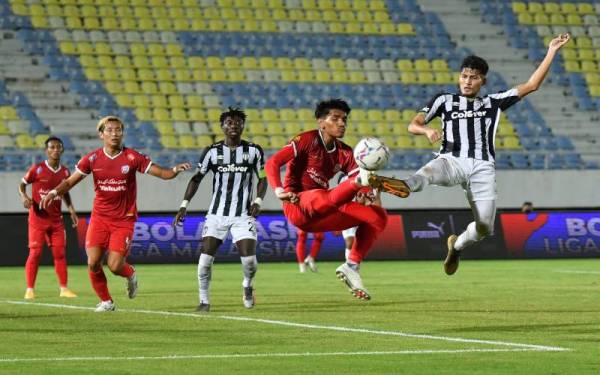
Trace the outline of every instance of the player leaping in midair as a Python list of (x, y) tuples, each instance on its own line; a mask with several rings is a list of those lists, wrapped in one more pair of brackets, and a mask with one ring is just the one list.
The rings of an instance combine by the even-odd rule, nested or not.
[[(546, 56), (531, 76), (528, 81), (506, 91), (479, 97), (478, 93), (485, 82), (489, 64), (483, 59), (476, 56), (469, 56), (463, 60), (459, 77), (459, 85), (460, 93), (441, 93), (434, 97), (413, 119), (407, 129), (414, 135), (424, 135), (432, 143), (442, 140), (439, 155), (405, 180), (412, 193), (420, 191), (430, 184), (445, 186), (461, 185), (464, 189), (475, 218), (459, 236), (453, 235), (449, 236), (447, 241), (448, 251), (444, 264), (445, 273), (452, 276), (458, 268), (461, 250), (493, 233), (496, 208), (495, 155), (494, 141), (501, 113), (527, 95), (537, 90), (542, 83), (558, 50), (570, 40), (569, 34), (562, 34), (550, 41)], [(440, 117), (442, 122), (442, 133), (425, 125), (435, 117)]]
[[(385, 227), (387, 220), (387, 212), (380, 206), (367, 206), (353, 201), (356, 194), (367, 187), (380, 187), (383, 183), (381, 177), (364, 170), (359, 170), (353, 156), (353, 149), (338, 139), (344, 136), (351, 109), (345, 101), (338, 99), (331, 99), (317, 104), (315, 112), (318, 128), (298, 135), (268, 160), (266, 166), (267, 178), (276, 195), (283, 203), (284, 214), (292, 224), (304, 231), (311, 232), (339, 231), (358, 226), (357, 235), (347, 261), (336, 269), (337, 276), (347, 285), (354, 296), (361, 299), (371, 299), (370, 294), (364, 286), (359, 273), (359, 265), (370, 249), (377, 236)], [(333, 189), (329, 189), (329, 181), (340, 171), (350, 176), (347, 180)], [(400, 181), (394, 193), (406, 197), (409, 193), (408, 188)], [(281, 181), (280, 172), (281, 166), (288, 164), (284, 182)]]

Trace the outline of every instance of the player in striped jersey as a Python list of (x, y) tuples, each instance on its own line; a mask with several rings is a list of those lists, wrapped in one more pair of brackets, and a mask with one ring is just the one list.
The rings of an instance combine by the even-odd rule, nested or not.
[[(412, 192), (420, 191), (430, 184), (445, 186), (462, 185), (473, 212), (475, 218), (459, 236), (450, 235), (447, 242), (448, 252), (444, 264), (445, 273), (452, 276), (458, 268), (461, 250), (493, 233), (496, 208), (495, 158), (494, 140), (501, 112), (507, 109), (521, 99), (539, 88), (548, 72), (551, 64), (559, 49), (570, 40), (569, 34), (562, 34), (552, 40), (549, 44), (547, 55), (527, 81), (509, 90), (481, 97), (478, 96), (481, 87), (485, 84), (488, 65), (484, 59), (476, 56), (469, 56), (462, 61), (459, 79), (460, 94), (443, 93), (436, 96), (416, 115), (407, 128), (412, 134), (425, 136), (432, 143), (442, 140), (439, 155), (419, 170), (405, 181)], [(440, 117), (442, 122), (442, 133), (425, 125), (436, 117)]]
[[(264, 169), (264, 156), (262, 148), (258, 145), (241, 139), (247, 115), (242, 110), (229, 107), (228, 111), (221, 113), (220, 120), (225, 139), (212, 145), (205, 150), (200, 159), (197, 172), (189, 182), (180, 208), (172, 225), (181, 225), (185, 218), (188, 204), (195, 194), (201, 181), (209, 171), (213, 171), (213, 195), (203, 229), (203, 244), (198, 266), (199, 297), (200, 301), (197, 311), (208, 312), (210, 308), (210, 283), (212, 274), (211, 270), (216, 252), (230, 231), (240, 255), (244, 276), (242, 285), (243, 293), (243, 303), (246, 308), (251, 308), (255, 305), (254, 278), (257, 270), (256, 247), (257, 234), (255, 218), (260, 214), (261, 204), (266, 192), (267, 184)], [(257, 187), (257, 198), (252, 200), (253, 188), (252, 184), (254, 175), (258, 176)]]

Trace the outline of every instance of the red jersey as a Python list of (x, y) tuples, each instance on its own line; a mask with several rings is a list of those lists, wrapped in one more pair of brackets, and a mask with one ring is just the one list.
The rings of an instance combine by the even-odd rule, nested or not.
[(32, 165), (21, 181), (26, 184), (32, 184), (32, 198), (34, 203), (29, 210), (29, 219), (35, 221), (62, 221), (61, 203), (63, 199), (59, 196), (55, 197), (52, 203), (44, 210), (40, 210), (39, 205), (41, 201), (50, 191), (58, 186), (61, 182), (69, 177), (70, 173), (68, 169), (63, 165), (59, 165), (58, 169), (54, 169), (45, 161), (38, 164)]
[(106, 154), (103, 148), (99, 148), (83, 157), (76, 166), (76, 170), (83, 175), (93, 174), (94, 188), (96, 194), (93, 205), (92, 214), (115, 221), (135, 221), (137, 217), (136, 196), (136, 172), (147, 173), (152, 163), (148, 157), (132, 149), (124, 147), (119, 154), (112, 157)]
[[(327, 150), (319, 130), (313, 130), (299, 134), (291, 142), (275, 155), (282, 153), (283, 160), (287, 162), (287, 168), (283, 185), (285, 191), (299, 192), (314, 189), (328, 189), (331, 178), (340, 171), (350, 176), (359, 170), (353, 156), (353, 149), (341, 141), (336, 139), (331, 150)], [(269, 177), (275, 177), (279, 181), (278, 175)], [(276, 181), (272, 186), (277, 187)], [(270, 182), (275, 181), (271, 178)], [(279, 166), (276, 171), (279, 172)]]

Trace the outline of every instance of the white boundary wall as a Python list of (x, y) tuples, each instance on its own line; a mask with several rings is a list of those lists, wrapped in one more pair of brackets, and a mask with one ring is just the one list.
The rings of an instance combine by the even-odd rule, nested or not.
[[(497, 208), (517, 208), (526, 200), (531, 200), (536, 208), (585, 208), (600, 207), (600, 171), (595, 170), (577, 171), (520, 171), (497, 171), (498, 195)], [(163, 181), (150, 176), (138, 175), (138, 211), (176, 212), (179, 206), (188, 182), (193, 174), (185, 173), (170, 181)], [(404, 200), (384, 194), (384, 207), (391, 209), (469, 208), (461, 187), (446, 188), (433, 186)], [(2, 172), (0, 176), (0, 213), (25, 213), (18, 195), (18, 185), (25, 172)], [(77, 210), (82, 212), (90, 211), (94, 194), (90, 175), (71, 191), (71, 196)], [(210, 202), (212, 178), (210, 173), (202, 183), (188, 209), (192, 211), (206, 210)], [(281, 210), (281, 203), (274, 198), (270, 188), (262, 208), (266, 210)], [(386, 171), (386, 175), (405, 177), (409, 175), (409, 171)]]

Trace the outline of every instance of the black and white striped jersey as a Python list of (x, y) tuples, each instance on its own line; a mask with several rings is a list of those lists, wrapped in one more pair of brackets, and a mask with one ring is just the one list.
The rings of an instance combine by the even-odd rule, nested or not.
[(429, 123), (434, 117), (440, 117), (442, 124), (442, 144), (440, 148), (440, 153), (452, 153), (453, 156), (493, 161), (495, 160), (495, 139), (501, 113), (520, 100), (516, 87), (509, 90), (481, 97), (471, 98), (456, 94), (448, 93), (441, 93), (436, 96), (421, 110), (425, 115), (425, 123)]
[(263, 150), (259, 145), (242, 140), (240, 144), (234, 149), (230, 148), (222, 140), (206, 148), (198, 163), (199, 172), (203, 174), (213, 171), (213, 194), (208, 213), (221, 216), (240, 216), (247, 215), (252, 202), (253, 188), (253, 180), (254, 174), (260, 178), (265, 176), (264, 171), (265, 160)]

